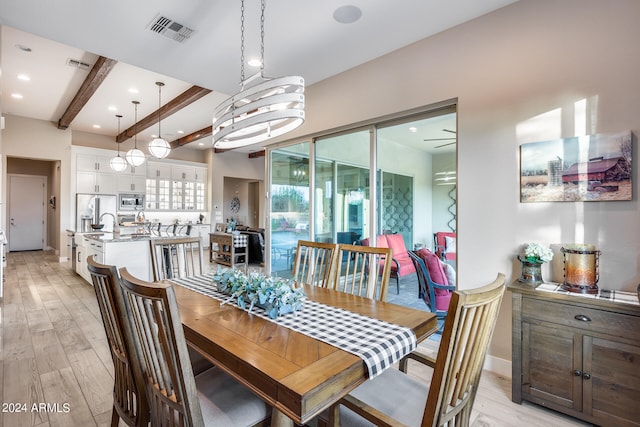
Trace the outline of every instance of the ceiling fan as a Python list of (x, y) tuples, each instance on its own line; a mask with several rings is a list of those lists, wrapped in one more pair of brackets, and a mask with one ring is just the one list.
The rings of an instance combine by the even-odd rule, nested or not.
[[(439, 145), (434, 147), (435, 148), (439, 148), (444, 147), (450, 145), (456, 144), (457, 140), (457, 137), (450, 137), (448, 138), (432, 138), (424, 139), (424, 141), (450, 141), (452, 140), (454, 142), (451, 142)], [(451, 133), (456, 134), (456, 131), (448, 129), (442, 129), (443, 132), (447, 132)]]

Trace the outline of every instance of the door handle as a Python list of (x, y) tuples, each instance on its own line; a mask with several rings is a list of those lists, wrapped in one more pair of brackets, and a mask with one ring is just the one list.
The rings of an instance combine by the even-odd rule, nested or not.
[(574, 316), (575, 319), (579, 321), (590, 322), (591, 320), (588, 316), (580, 314), (581, 315), (578, 315)]

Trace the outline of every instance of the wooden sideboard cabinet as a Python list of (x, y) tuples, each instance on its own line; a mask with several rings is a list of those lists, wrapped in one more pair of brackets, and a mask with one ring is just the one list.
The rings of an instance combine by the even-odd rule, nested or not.
[(513, 312), (512, 351), (512, 400), (517, 403), (527, 400), (601, 426), (640, 426), (640, 305), (636, 293), (601, 291), (599, 296), (571, 295), (561, 289), (559, 284), (544, 284), (536, 289), (528, 285), (516, 282), (507, 287), (512, 291)]

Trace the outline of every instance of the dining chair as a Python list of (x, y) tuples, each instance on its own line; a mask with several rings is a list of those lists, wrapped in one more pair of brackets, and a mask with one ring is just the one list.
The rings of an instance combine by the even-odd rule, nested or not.
[(336, 244), (330, 243), (324, 243), (301, 240), (297, 242), (293, 272), (293, 279), (298, 283), (310, 284), (321, 287), (330, 287), (334, 268), (336, 263), (338, 248)]
[(115, 293), (120, 281), (116, 267), (97, 263), (91, 255), (87, 259), (87, 267), (91, 276), (114, 366), (113, 408), (111, 422), (112, 427), (117, 426), (120, 418), (130, 427), (147, 426), (150, 418), (149, 408), (145, 390), (138, 386), (143, 383), (138, 363), (132, 363), (125, 339), (123, 324), (122, 306), (118, 304)]
[(203, 252), (200, 237), (177, 237), (154, 239), (150, 239), (150, 246), (153, 276), (154, 281), (203, 274)]
[(333, 284), (333, 289), (381, 301), (386, 301), (388, 287), (390, 275), (390, 267), (392, 260), (392, 252), (390, 248), (383, 248), (346, 244), (339, 244)]
[(245, 426), (268, 425), (271, 409), (264, 401), (219, 368), (214, 367), (194, 377), (173, 286), (166, 282), (151, 283), (133, 277), (125, 268), (120, 269), (121, 281), (119, 290), (126, 315), (131, 333), (126, 335), (140, 364), (142, 374), (146, 381), (146, 391), (151, 411), (151, 426)]
[[(400, 362), (401, 370), (390, 368), (375, 378), (364, 383), (331, 407), (329, 414), (329, 424), (333, 426), (343, 425), (351, 427), (376, 425), (413, 427), (418, 426), (468, 426), (486, 354), (496, 322), (500, 305), (505, 289), (505, 276), (500, 273), (492, 283), (476, 289), (454, 291), (436, 360), (424, 357), (415, 351)], [(406, 374), (407, 357), (433, 367), (433, 375), (429, 386)]]

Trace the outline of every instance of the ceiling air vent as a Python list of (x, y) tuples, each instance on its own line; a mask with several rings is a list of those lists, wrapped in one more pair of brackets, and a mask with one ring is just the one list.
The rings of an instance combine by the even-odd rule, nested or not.
[(191, 29), (168, 18), (161, 15), (157, 15), (147, 28), (152, 31), (166, 37), (182, 43), (189, 39), (194, 31)]
[(87, 63), (79, 60), (69, 58), (67, 61), (67, 65), (71, 67), (77, 68), (86, 71), (91, 69), (92, 65)]

